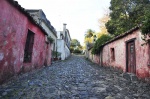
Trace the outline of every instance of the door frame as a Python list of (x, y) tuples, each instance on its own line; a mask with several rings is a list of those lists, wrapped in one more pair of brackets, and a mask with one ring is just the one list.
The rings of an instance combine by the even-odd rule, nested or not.
[(133, 38), (127, 41), (126, 42), (126, 72), (128, 72), (128, 43), (133, 42), (134, 44), (134, 51), (135, 55), (134, 53), (135, 61), (135, 75), (136, 73), (136, 52), (135, 48), (136, 50), (135, 46), (135, 42), (136, 38)]

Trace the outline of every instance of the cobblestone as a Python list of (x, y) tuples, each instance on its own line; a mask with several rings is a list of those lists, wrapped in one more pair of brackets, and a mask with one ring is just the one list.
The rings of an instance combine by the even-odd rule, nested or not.
[[(137, 80), (137, 79), (132, 82), (127, 75), (108, 67), (99, 66), (87, 60), (82, 56), (74, 56), (76, 55), (72, 56), (68, 59), (64, 61), (60, 61), (52, 64), (52, 66), (48, 67), (44, 67), (44, 68), (20, 75), (15, 77), (8, 82), (0, 86), (0, 98), (3, 99), (150, 99), (150, 84)], [(128, 78), (126, 80), (123, 76), (123, 75)]]

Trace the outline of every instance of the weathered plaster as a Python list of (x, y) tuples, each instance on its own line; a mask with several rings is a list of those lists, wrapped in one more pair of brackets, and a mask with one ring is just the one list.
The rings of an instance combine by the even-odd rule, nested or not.
[[(150, 50), (148, 47), (148, 45), (140, 46), (144, 43), (146, 43), (140, 38), (144, 35), (142, 35), (140, 29), (133, 31), (133, 33), (131, 33), (122, 38), (119, 39), (107, 44), (103, 47), (103, 51), (100, 53), (102, 53), (102, 65), (107, 66), (112, 66), (116, 68), (122, 69), (125, 73), (126, 71), (126, 41), (130, 40), (134, 38), (136, 38), (135, 41), (135, 48), (136, 64), (136, 75), (141, 78), (150, 77), (150, 66), (147, 65), (150, 63), (149, 57), (148, 50)], [(113, 48), (114, 48), (115, 52), (115, 61), (112, 61), (111, 58), (111, 54), (110, 49)], [(101, 61), (99, 63), (98, 61), (98, 57), (100, 56), (96, 55), (95, 54), (94, 59), (90, 58), (92, 57), (89, 58), (93, 60), (93, 62), (100, 64), (101, 64)], [(101, 60), (101, 58), (99, 59)]]
[[(45, 46), (47, 45), (45, 41), (45, 32), (43, 31), (34, 23), (23, 13), (14, 6), (7, 2), (9, 1), (6, 0), (0, 0), (0, 13), (1, 11), (0, 20), (0, 82), (1, 82), (12, 76), (17, 73), (30, 71), (36, 68), (41, 68), (45, 63), (48, 65), (52, 64), (51, 63), (51, 52), (47, 53), (47, 50)], [(34, 34), (34, 40), (32, 56), (32, 61), (29, 63), (25, 63), (23, 62), (24, 58), (24, 52), (27, 35), (29, 28)], [(49, 47), (50, 49), (50, 45), (49, 43)], [(47, 58), (46, 56), (47, 54)]]
[(0, 61), (3, 60), (4, 56), (4, 53), (0, 53)]

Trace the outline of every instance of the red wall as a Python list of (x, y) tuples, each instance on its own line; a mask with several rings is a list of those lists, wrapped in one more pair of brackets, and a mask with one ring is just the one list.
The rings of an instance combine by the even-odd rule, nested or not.
[[(43, 66), (45, 62), (48, 66), (51, 62), (50, 57), (51, 59), (51, 53), (50, 46), (49, 44), (47, 48), (47, 44), (45, 42), (45, 36), (43, 32), (34, 24), (23, 14), (5, 0), (0, 0), (0, 43), (0, 82), (4, 80), (17, 73), (24, 72), (31, 70), (35, 68), (39, 68)], [(30, 63), (23, 63), (24, 57), (24, 52), (28, 29), (35, 33), (34, 37), (34, 41), (32, 58), (32, 62)], [(49, 54), (49, 56), (46, 56), (46, 54)]]

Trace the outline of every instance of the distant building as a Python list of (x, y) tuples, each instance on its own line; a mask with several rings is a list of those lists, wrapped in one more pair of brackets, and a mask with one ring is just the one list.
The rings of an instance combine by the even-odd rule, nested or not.
[(0, 83), (11, 77), (16, 74), (33, 70), (33, 69), (40, 68), (44, 66), (52, 64), (51, 63), (51, 45), (46, 41), (48, 33), (39, 23), (35, 21), (31, 15), (15, 1), (13, 0), (0, 0), (0, 48)]
[(70, 56), (70, 45), (71, 39), (70, 34), (68, 29), (66, 29), (66, 24), (63, 24), (63, 31), (58, 31), (57, 34), (57, 38), (58, 36), (57, 41), (57, 52), (61, 53), (61, 59), (64, 60), (68, 57)]
[(35, 19), (36, 22), (42, 26), (44, 30), (48, 33), (48, 36), (52, 36), (50, 37), (54, 39), (54, 41), (51, 45), (52, 51), (56, 51), (57, 37), (57, 33), (53, 26), (52, 26), (50, 22), (46, 17), (46, 16), (42, 10), (40, 9), (27, 9), (27, 12), (29, 12), (31, 16)]

